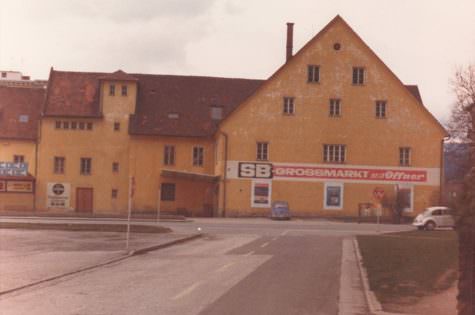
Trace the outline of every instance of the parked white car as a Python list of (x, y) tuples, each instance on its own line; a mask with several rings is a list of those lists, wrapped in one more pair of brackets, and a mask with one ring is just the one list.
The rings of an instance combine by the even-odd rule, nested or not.
[(447, 207), (441, 206), (427, 207), (424, 212), (416, 217), (412, 225), (417, 227), (420, 230), (433, 230), (439, 227), (448, 227), (455, 228), (455, 220), (453, 214), (453, 210)]

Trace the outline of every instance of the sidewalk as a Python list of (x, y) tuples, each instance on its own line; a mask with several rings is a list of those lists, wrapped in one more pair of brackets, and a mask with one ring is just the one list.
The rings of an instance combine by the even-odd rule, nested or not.
[(0, 229), (0, 296), (9, 293), (28, 287), (60, 278), (120, 261), (135, 255), (143, 254), (149, 251), (166, 247), (200, 237), (201, 234), (159, 233), (131, 233), (128, 250), (126, 247), (125, 233), (113, 232), (83, 232), (39, 230)]

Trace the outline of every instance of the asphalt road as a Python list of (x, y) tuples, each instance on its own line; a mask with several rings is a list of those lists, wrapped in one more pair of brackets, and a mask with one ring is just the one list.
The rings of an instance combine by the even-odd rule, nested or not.
[(193, 315), (232, 314), (309, 314), (338, 315), (343, 239), (359, 234), (370, 234), (411, 228), (406, 226), (362, 225), (323, 221), (304, 221), (278, 222), (262, 219), (203, 219), (185, 223), (162, 222), (162, 225), (168, 226), (179, 232), (192, 232), (199, 228), (207, 235), (201, 239), (128, 259), (117, 263), (0, 297), (0, 314), (59, 314), (63, 315), (96, 314), (189, 314)]

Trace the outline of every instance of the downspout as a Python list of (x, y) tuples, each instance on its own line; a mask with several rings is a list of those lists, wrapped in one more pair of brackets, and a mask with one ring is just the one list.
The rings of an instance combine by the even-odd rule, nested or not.
[(445, 176), (445, 160), (444, 147), (444, 143), (446, 139), (449, 139), (449, 137), (443, 137), (441, 141), (441, 149), (440, 168), (440, 177), (439, 175), (440, 180), (440, 184), (439, 203), (442, 205), (445, 198), (444, 197)]
[(226, 187), (227, 173), (227, 169), (228, 149), (228, 134), (222, 131), (218, 131), (224, 136), (224, 164), (223, 183), (223, 217), (227, 216), (226, 215)]

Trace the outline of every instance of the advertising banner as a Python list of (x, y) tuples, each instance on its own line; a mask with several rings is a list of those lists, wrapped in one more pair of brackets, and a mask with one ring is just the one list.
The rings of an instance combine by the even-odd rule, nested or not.
[(271, 206), (271, 181), (264, 181), (254, 180), (253, 182), (252, 180), (251, 202), (251, 207), (258, 207), (267, 208)]
[(34, 185), (32, 181), (7, 181), (6, 187), (6, 191), (8, 192), (21, 193), (32, 193), (33, 191), (33, 185)]
[(71, 188), (69, 183), (47, 183), (47, 207), (52, 208), (70, 208), (70, 192)]
[(227, 177), (231, 179), (262, 179), (290, 181), (303, 181), (326, 182), (330, 181), (347, 182), (373, 183), (386, 184), (397, 184), (402, 183), (420, 185), (440, 186), (440, 168), (421, 168), (373, 166), (321, 164), (303, 164), (256, 162), (229, 161), (227, 169)]

